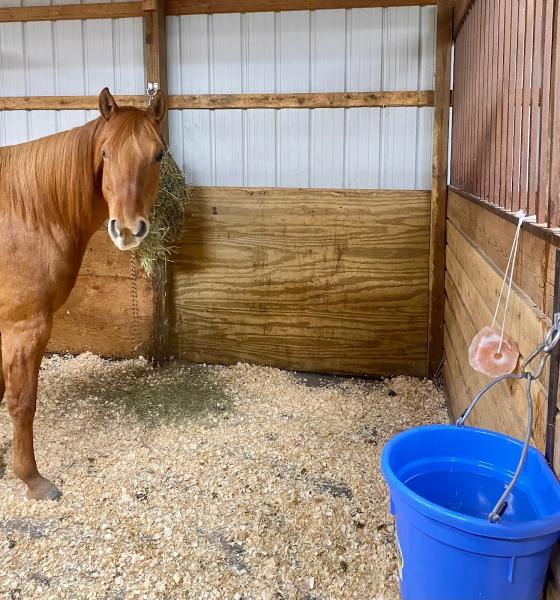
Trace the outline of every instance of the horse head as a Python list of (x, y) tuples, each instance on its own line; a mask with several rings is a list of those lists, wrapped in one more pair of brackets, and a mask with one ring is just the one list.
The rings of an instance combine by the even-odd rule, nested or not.
[(109, 91), (106, 87), (99, 96), (99, 109), (106, 122), (100, 140), (102, 193), (109, 210), (108, 232), (115, 245), (121, 250), (130, 250), (136, 248), (148, 234), (150, 226), (149, 215), (155, 201), (159, 186), (160, 165), (165, 146), (160, 133), (160, 124), (166, 113), (166, 98), (159, 90), (146, 110), (130, 107), (119, 107)]

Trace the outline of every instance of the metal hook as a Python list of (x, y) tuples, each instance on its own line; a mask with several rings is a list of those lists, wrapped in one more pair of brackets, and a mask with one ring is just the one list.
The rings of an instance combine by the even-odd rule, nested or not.
[[(545, 335), (543, 342), (533, 350), (522, 363), (519, 374), (505, 374), (494, 379), (484, 386), (458, 420), (455, 425), (462, 427), (478, 402), (489, 389), (501, 381), (509, 379), (520, 380), (525, 378), (525, 389), (527, 400), (527, 408), (528, 414), (526, 434), (520, 458), (515, 473), (487, 518), (491, 523), (499, 523), (507, 507), (507, 499), (520, 476), (526, 461), (531, 438), (533, 419), (533, 405), (531, 391), (531, 381), (538, 379), (542, 373), (548, 357), (560, 340), (560, 313), (556, 313), (553, 318), (553, 324)], [(526, 368), (542, 353), (542, 357), (536, 370), (532, 372)]]
[(148, 105), (150, 105), (152, 100), (155, 96), (159, 90), (159, 83), (155, 82), (148, 82), (147, 87), (146, 93), (148, 97)]

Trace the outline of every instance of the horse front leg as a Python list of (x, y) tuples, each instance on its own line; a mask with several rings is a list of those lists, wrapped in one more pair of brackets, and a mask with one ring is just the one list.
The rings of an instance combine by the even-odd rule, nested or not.
[(2, 366), (4, 375), (8, 410), (13, 422), (13, 458), (14, 472), (28, 487), (28, 499), (57, 499), (62, 495), (57, 487), (39, 473), (36, 463), (33, 444), (33, 421), (35, 417), (38, 376), (41, 360), (50, 335), (52, 318), (48, 315), (23, 322), (19, 322), (2, 333)]
[[(0, 335), (0, 404), (2, 401), (4, 396), (5, 390), (5, 382), (2, 367), (2, 339)], [(1, 456), (0, 459), (1, 461)]]

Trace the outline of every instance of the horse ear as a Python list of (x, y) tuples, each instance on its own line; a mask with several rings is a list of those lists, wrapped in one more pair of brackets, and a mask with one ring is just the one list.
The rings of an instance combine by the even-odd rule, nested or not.
[(164, 93), (159, 89), (152, 99), (148, 109), (148, 114), (153, 118), (159, 123), (163, 120), (166, 114), (167, 110), (167, 102)]
[(101, 92), (99, 98), (99, 108), (100, 112), (104, 118), (108, 121), (111, 117), (115, 115), (118, 109), (117, 103), (106, 86)]

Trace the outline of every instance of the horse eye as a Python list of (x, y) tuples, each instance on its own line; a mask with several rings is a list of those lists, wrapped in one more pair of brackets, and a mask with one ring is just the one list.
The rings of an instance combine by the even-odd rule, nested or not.
[(163, 151), (159, 153), (158, 153), (155, 158), (156, 162), (161, 162), (163, 157)]

